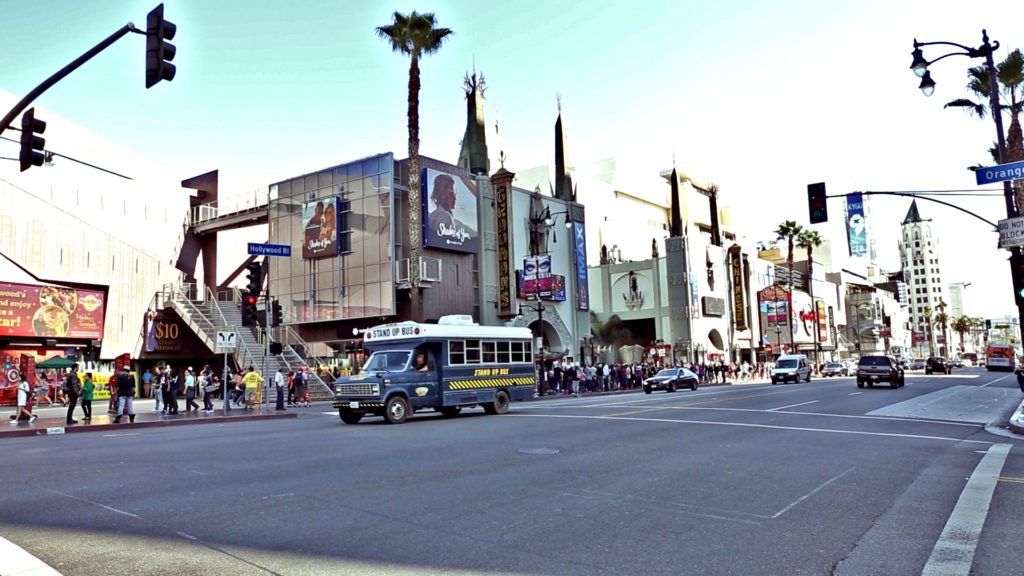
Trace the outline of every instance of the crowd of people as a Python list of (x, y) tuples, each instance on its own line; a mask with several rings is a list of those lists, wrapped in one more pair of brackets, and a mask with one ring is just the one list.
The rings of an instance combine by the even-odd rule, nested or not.
[[(664, 364), (650, 362), (634, 363), (601, 363), (585, 365), (569, 360), (565, 361), (555, 360), (546, 371), (546, 393), (563, 394), (573, 394), (615, 391), (641, 388), (645, 379), (654, 375), (660, 370), (671, 366)], [(727, 363), (719, 360), (700, 363), (687, 363), (677, 362), (674, 366), (685, 367), (697, 374), (702, 384), (729, 383), (743, 383), (771, 379), (772, 362), (760, 362), (753, 365), (746, 361), (739, 363)]]

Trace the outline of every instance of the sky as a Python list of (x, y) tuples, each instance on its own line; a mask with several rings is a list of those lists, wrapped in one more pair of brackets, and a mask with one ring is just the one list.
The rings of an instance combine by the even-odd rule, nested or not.
[[(375, 27), (391, 23), (392, 12), (434, 12), (438, 25), (455, 31), (441, 50), (421, 61), (420, 154), (456, 162), (466, 118), (462, 78), (474, 68), (486, 77), (485, 117), (499, 126), (506, 165), (512, 172), (554, 162), (554, 128), (559, 96), (571, 164), (586, 164), (614, 156), (620, 168), (620, 188), (651, 187), (654, 195), (668, 193), (656, 175), (673, 166), (716, 184), (738, 230), (756, 240), (772, 240), (774, 229), (785, 219), (808, 225), (806, 184), (825, 181), (829, 195), (860, 191), (966, 191), (974, 195), (942, 197), (994, 222), (1006, 217), (1000, 186), (977, 186), (968, 166), (994, 164), (987, 151), (995, 139), (994, 123), (942, 105), (967, 96), (967, 68), (982, 63), (962, 56), (946, 58), (930, 67), (937, 91), (926, 99), (910, 66), (913, 39), (980, 46), (983, 28), (1001, 45), (996, 60), (1024, 44), (1024, 1), (871, 0), (832, 2), (809, 0), (699, 2), (684, 0), (470, 2), (461, 0), (386, 3), (363, 1), (167, 0), (164, 17), (177, 25), (176, 79), (144, 89), (145, 38), (130, 33), (39, 97), (35, 103), (156, 162), (179, 180), (219, 168), (224, 176), (220, 189), (250, 189), (381, 152), (407, 157), (406, 101), (409, 62), (375, 34)], [(0, 45), (4, 63), (0, 89), (20, 96), (129, 21), (142, 30), (155, 1), (0, 0), (5, 23)], [(937, 203), (918, 201), (923, 218), (932, 218), (940, 238), (944, 282), (967, 282), (966, 314), (991, 318), (1015, 313), (1005, 252), (988, 224)], [(871, 201), (881, 267), (898, 269), (897, 234), (911, 200), (877, 195)], [(845, 258), (842, 198), (829, 199), (830, 223), (813, 227), (832, 242), (835, 263)], [(60, 153), (60, 134), (47, 134), (47, 148)], [(952, 50), (926, 47), (925, 58), (933, 59)], [(101, 157), (86, 159), (102, 167)]]

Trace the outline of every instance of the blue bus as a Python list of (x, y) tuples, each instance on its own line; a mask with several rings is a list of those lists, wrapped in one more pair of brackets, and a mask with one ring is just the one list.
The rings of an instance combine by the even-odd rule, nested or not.
[(535, 396), (537, 381), (530, 329), (523, 327), (500, 327), (480, 326), (463, 314), (441, 317), (436, 325), (409, 321), (378, 326), (363, 331), (364, 347), (372, 354), (357, 374), (338, 378), (334, 383), (335, 400), (332, 405), (338, 409), (341, 420), (347, 424), (357, 424), (365, 415), (382, 416), (389, 424), (403, 423), (410, 414), (421, 410), (433, 410), (445, 417), (456, 417), (462, 409), (480, 406), (489, 414), (505, 414), (513, 401), (525, 400)]

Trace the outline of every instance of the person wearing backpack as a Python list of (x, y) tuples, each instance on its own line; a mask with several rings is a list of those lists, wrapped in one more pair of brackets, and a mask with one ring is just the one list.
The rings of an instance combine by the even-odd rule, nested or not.
[(72, 365), (70, 370), (63, 380), (62, 390), (65, 397), (67, 399), (68, 409), (66, 417), (66, 424), (75, 424), (79, 421), (73, 419), (73, 413), (77, 405), (79, 396), (82, 390), (82, 385), (78, 373), (78, 363)]
[(212, 399), (211, 397), (216, 389), (213, 378), (213, 372), (209, 365), (205, 365), (201, 373), (200, 384), (203, 393), (204, 413), (210, 413), (214, 412)]

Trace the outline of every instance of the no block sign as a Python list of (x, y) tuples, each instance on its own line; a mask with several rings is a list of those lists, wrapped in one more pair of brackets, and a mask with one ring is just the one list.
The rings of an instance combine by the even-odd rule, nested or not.
[(1001, 220), (998, 223), (999, 241), (998, 248), (1008, 249), (1016, 247), (1024, 246), (1024, 217), (1018, 217)]

